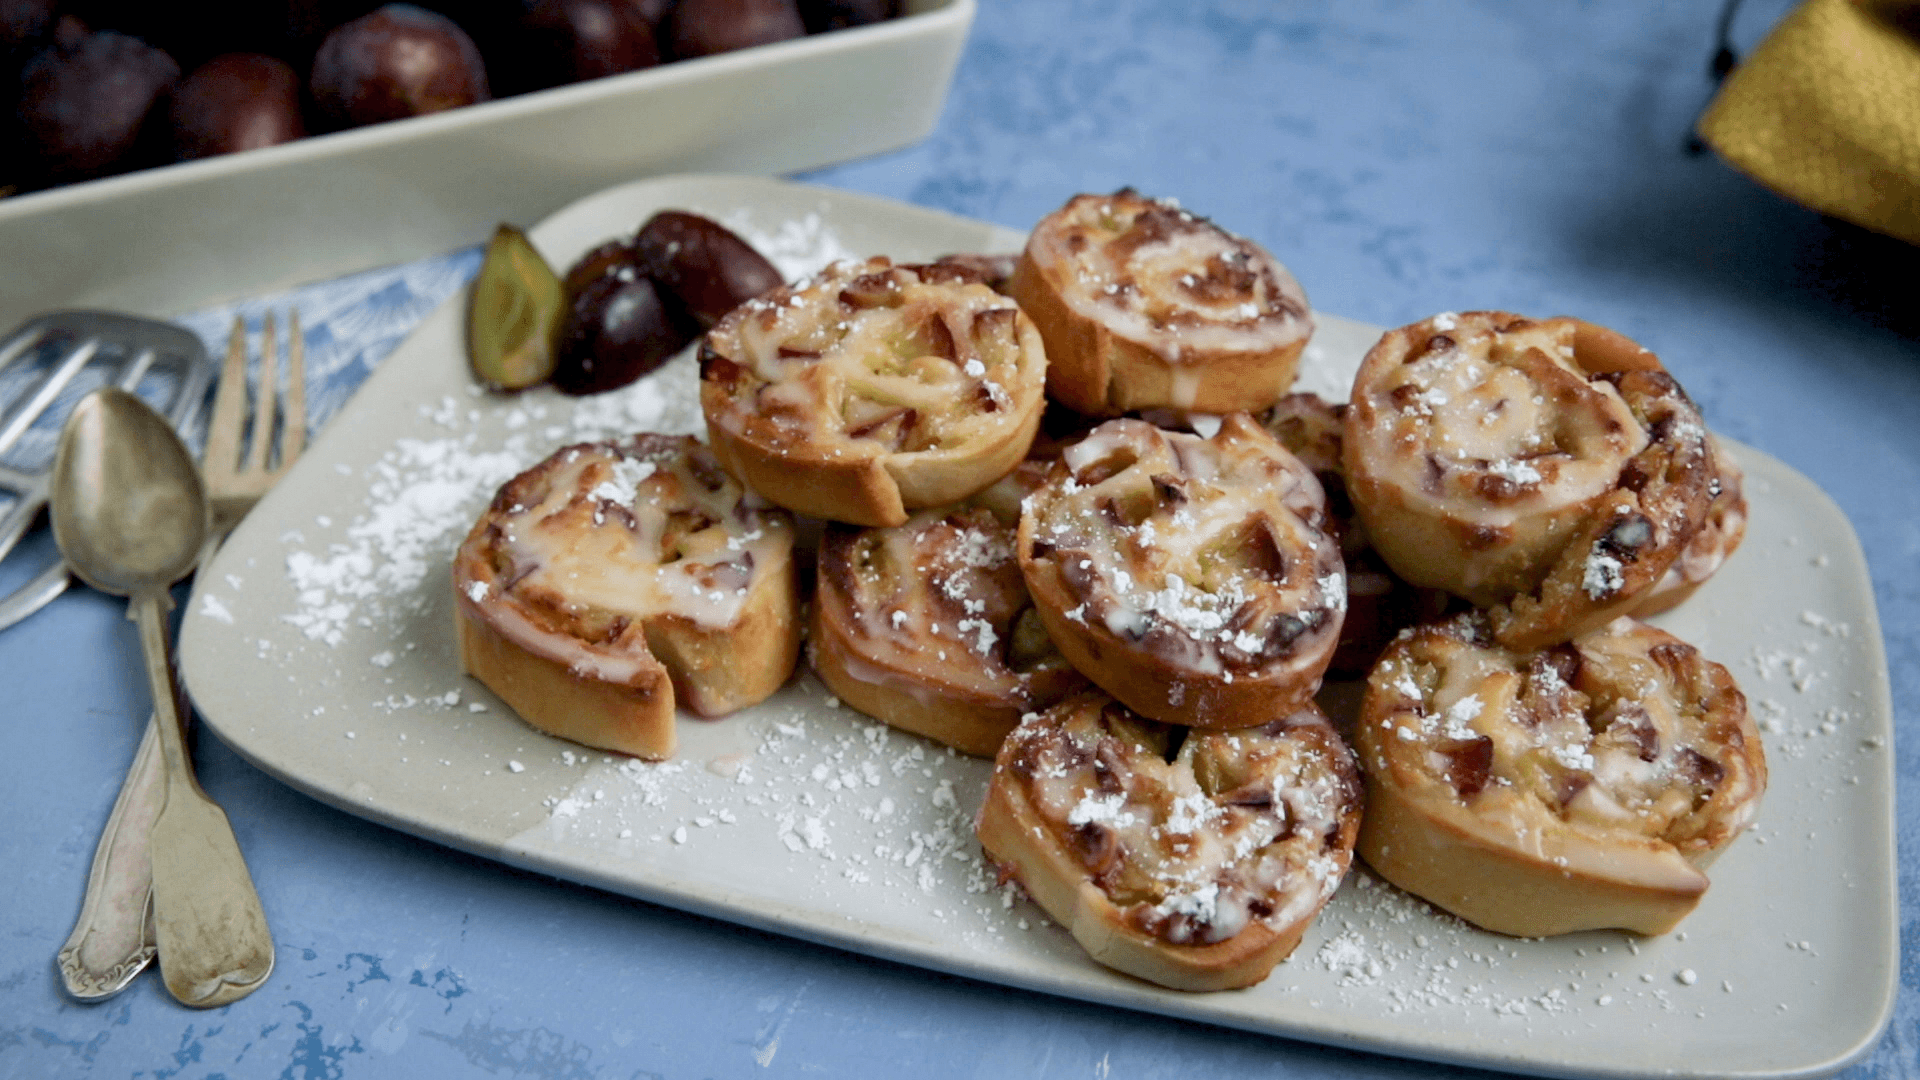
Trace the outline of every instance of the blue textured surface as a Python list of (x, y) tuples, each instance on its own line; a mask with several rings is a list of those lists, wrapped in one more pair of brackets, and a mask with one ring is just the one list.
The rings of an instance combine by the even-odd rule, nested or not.
[[(1271, 3), (1258, 0), (985, 1), (939, 130), (918, 148), (806, 177), (1025, 228), (1074, 193), (1128, 185), (1170, 196), (1267, 245), (1294, 269), (1318, 308), (1391, 326), (1458, 307), (1578, 314), (1628, 333), (1663, 355), (1721, 430), (1782, 458), (1826, 488), (1855, 523), (1872, 568), (1896, 703), (1903, 950), (1898, 1010), (1886, 1037), (1849, 1080), (1904, 1080), (1920, 1072), (1920, 472), (1920, 252), (1856, 232), (1774, 198), (1710, 158), (1682, 154), (1685, 130), (1704, 101), (1715, 4)], [(74, 1006), (60, 996), (50, 958), (69, 929), (96, 834), (136, 740), (146, 692), (120, 602), (79, 591), (0, 639), (0, 675), (14, 703), (0, 740), (0, 860), (0, 1076), (380, 1078), (388, 1075), (695, 1079), (747, 1075), (1399, 1077), (1462, 1073), (987, 987), (821, 949), (521, 873), (420, 842), (323, 807), (265, 777), (210, 740), (198, 753), (205, 786), (230, 810), (277, 932), (279, 968), (263, 992), (212, 1014), (184, 1011), (149, 977), (107, 1006)], [(311, 322), (319, 418), (476, 264), (471, 251), (306, 292), (296, 300)], [(1735, 37), (1750, 45), (1788, 5), (1755, 0), (1744, 7)], [(217, 342), (230, 315), (210, 312), (192, 325)]]

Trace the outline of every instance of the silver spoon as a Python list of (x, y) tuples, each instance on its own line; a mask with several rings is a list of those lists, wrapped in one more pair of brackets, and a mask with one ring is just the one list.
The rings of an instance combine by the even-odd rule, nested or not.
[(164, 768), (165, 801), (150, 830), (155, 930), (163, 981), (178, 1000), (195, 1007), (213, 1007), (236, 1001), (264, 983), (273, 966), (273, 946), (260, 902), (227, 818), (197, 784), (186, 748), (185, 714), (169, 656), (167, 613), (172, 605), (169, 586), (194, 568), (209, 527), (208, 497), (194, 461), (168, 422), (134, 395), (109, 386), (89, 394), (74, 409), (63, 429), (51, 481), (51, 516), (57, 543), (73, 572), (96, 589), (129, 598), (129, 617), (138, 623), (158, 725)]

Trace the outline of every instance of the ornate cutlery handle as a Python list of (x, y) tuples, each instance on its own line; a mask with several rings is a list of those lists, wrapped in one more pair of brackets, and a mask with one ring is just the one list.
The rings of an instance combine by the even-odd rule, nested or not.
[(58, 953), (57, 962), (67, 992), (83, 1001), (101, 1001), (120, 992), (154, 959), (156, 948), (151, 904), (152, 892), (151, 856), (148, 835), (165, 799), (155, 718), (151, 718), (95, 850), (81, 912), (71, 935)]

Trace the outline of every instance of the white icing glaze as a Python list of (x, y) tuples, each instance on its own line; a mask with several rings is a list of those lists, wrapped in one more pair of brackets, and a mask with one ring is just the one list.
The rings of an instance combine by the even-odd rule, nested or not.
[[(1030, 503), (1035, 539), (1049, 545), (1064, 577), (1107, 631), (1128, 641), (1142, 640), (1154, 630), (1160, 648), (1177, 648), (1179, 661), (1208, 676), (1286, 664), (1323, 637), (1336, 637), (1347, 596), (1337, 544), (1318, 528), (1324, 517), (1324, 495), (1312, 474), (1245, 415), (1230, 418), (1213, 440), (1161, 430), (1138, 420), (1109, 421), (1063, 452), (1064, 471)], [(1306, 623), (1291, 628), (1302, 643), (1280, 642), (1278, 656), (1267, 655), (1276, 620), (1289, 618)], [(1277, 566), (1252, 566), (1263, 558), (1275, 559)]]
[[(1677, 639), (1628, 618), (1582, 637), (1561, 653), (1518, 654), (1490, 643), (1470, 615), (1445, 624), (1423, 628), (1390, 649), (1369, 680), (1368, 730), (1361, 741), (1383, 759), (1375, 768), (1396, 762), (1441, 800), (1459, 800), (1482, 816), (1516, 812), (1605, 836), (1662, 839), (1687, 852), (1726, 842), (1751, 820), (1766, 779), (1757, 736), (1738, 692), (1714, 695), (1714, 712), (1701, 697), (1706, 661)], [(1453, 776), (1457, 755), (1482, 738), (1492, 745), (1484, 777)], [(1566, 663), (1579, 672), (1572, 685), (1559, 676)]]
[(1572, 353), (1573, 325), (1565, 320), (1548, 320), (1501, 333), (1483, 317), (1450, 318), (1443, 333), (1437, 318), (1408, 334), (1415, 357), (1389, 356), (1368, 365), (1353, 389), (1356, 402), (1364, 400), (1375, 421), (1348, 435), (1357, 441), (1370, 475), (1429, 511), (1492, 526), (1507, 526), (1523, 517), (1588, 503), (1614, 486), (1624, 463), (1647, 445), (1646, 433), (1612, 384), (1592, 378), (1575, 364)]
[(737, 434), (759, 424), (769, 438), (817, 447), (830, 454), (939, 453), (1006, 437), (1020, 425), (1020, 404), (1037, 401), (1044, 378), (1044, 355), (1022, 336), (1032, 328), (1014, 303), (983, 285), (921, 278), (917, 271), (878, 257), (861, 262), (839, 261), (814, 276), (742, 305), (709, 334), (708, 349), (746, 370), (747, 377), (708, 419)]
[(523, 596), (537, 593), (563, 598), (578, 611), (638, 622), (661, 615), (680, 616), (709, 629), (726, 629), (738, 619), (756, 577), (790, 559), (793, 526), (785, 513), (750, 509), (743, 505), (744, 490), (715, 464), (706, 450), (689, 440), (645, 436), (637, 442), (576, 446), (550, 460), (534, 501), (497, 514), (498, 547), (513, 569), (506, 590)]
[[(1306, 337), (1313, 329), (1304, 292), (1284, 266), (1256, 246), (1170, 204), (1123, 191), (1111, 196), (1079, 196), (1037, 228), (1028, 253), (1057, 284), (1068, 305), (1078, 314), (1139, 345), (1146, 346), (1177, 366), (1185, 351), (1257, 352)], [(1175, 406), (1188, 408), (1199, 388), (1199, 377), (1174, 379)]]

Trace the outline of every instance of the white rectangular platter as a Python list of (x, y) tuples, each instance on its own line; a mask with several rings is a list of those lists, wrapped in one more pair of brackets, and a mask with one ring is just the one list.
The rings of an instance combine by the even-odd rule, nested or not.
[[(1729, 667), (1746, 689), (1765, 737), (1773, 779), (1758, 824), (1712, 867), (1713, 887), (1679, 933), (1652, 939), (1611, 932), (1523, 941), (1480, 932), (1356, 870), (1292, 956), (1257, 988), (1211, 995), (1170, 992), (1104, 970), (983, 863), (970, 827), (989, 769), (841, 707), (804, 673), (768, 702), (718, 722), (682, 717), (680, 757), (657, 765), (590, 752), (531, 730), (459, 668), (451, 639), (450, 554), (500, 482), (564, 444), (639, 430), (700, 431), (696, 371), (688, 354), (628, 389), (580, 401), (541, 391), (510, 397), (478, 391), (464, 362), (461, 297), (431, 315), (377, 372), (197, 580), (180, 647), (185, 679), (205, 722), (249, 761), (311, 795), (370, 819), (488, 857), (671, 906), (945, 972), (1261, 1032), (1427, 1059), (1556, 1076), (1813, 1076), (1837, 1070), (1870, 1048), (1891, 1010), (1897, 954), (1891, 705), (1865, 557), (1841, 511), (1803, 476), (1756, 450), (1732, 448), (1747, 473), (1753, 520), (1745, 544), (1715, 580), (1660, 623)], [(956, 251), (1017, 251), (1019, 233), (868, 197), (744, 177), (680, 176), (633, 183), (584, 199), (542, 223), (532, 236), (557, 267), (666, 207), (694, 209), (735, 227), (793, 275), (841, 255), (886, 254), (909, 261)], [(1321, 315), (1301, 386), (1344, 399), (1346, 382), (1379, 330)]]

